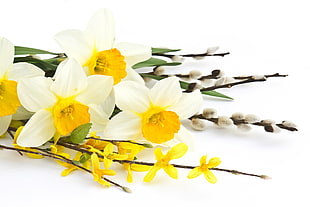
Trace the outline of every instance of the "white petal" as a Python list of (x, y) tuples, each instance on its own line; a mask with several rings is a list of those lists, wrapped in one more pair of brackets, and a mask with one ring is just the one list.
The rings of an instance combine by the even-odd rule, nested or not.
[(11, 66), (12, 66), (14, 57), (14, 46), (9, 40), (5, 38), (1, 38), (0, 41), (0, 78), (2, 78), (2, 77)]
[(88, 86), (87, 87), (83, 92), (76, 97), (76, 100), (86, 105), (91, 104), (99, 104), (103, 102), (111, 92), (113, 85), (113, 78), (110, 76), (97, 75), (93, 75), (87, 77)]
[(166, 109), (169, 110), (176, 112), (179, 116), (181, 120), (187, 119), (188, 118), (199, 112), (199, 111), (201, 108), (203, 99), (201, 93), (197, 90), (191, 93), (183, 93), (181, 97), (176, 104), (171, 107), (170, 107)]
[(115, 86), (114, 85), (115, 93), (116, 105), (122, 110), (127, 110), (139, 113), (143, 113), (144, 112), (149, 108), (150, 104), (149, 95), (148, 96), (149, 90), (149, 89), (145, 87), (145, 86), (132, 81), (126, 81), (120, 83)]
[(68, 59), (68, 60), (61, 63), (57, 68), (58, 71), (54, 81), (51, 86), (51, 90), (55, 92), (58, 95), (65, 98), (65, 97), (69, 97), (77, 94), (81, 92), (87, 88), (87, 77), (79, 63), (74, 59)]
[(175, 77), (169, 77), (158, 81), (150, 91), (150, 97), (154, 105), (164, 107), (171, 106), (177, 103), (177, 101), (181, 98), (182, 94), (182, 92), (180, 86), (179, 79)]
[(100, 132), (104, 131), (106, 126), (109, 121), (109, 118), (107, 114), (103, 111), (101, 106), (100, 105), (92, 104), (90, 105), (89, 106), (90, 120), (92, 124), (92, 126), (91, 131)]
[(110, 10), (106, 9), (101, 9), (95, 13), (89, 22), (89, 23), (86, 29), (87, 32), (92, 35), (95, 40), (96, 47), (98, 51), (101, 51), (111, 49), (114, 43), (115, 33), (114, 23), (114, 19), (112, 14)]
[(6, 116), (1, 116), (0, 119), (0, 136), (4, 134), (7, 130), (9, 126), (12, 119), (12, 115), (8, 115)]
[(194, 149), (194, 138), (193, 136), (185, 127), (181, 125), (180, 129), (177, 134), (176, 133), (174, 139), (169, 141), (163, 144), (170, 147), (171, 147), (175, 145), (176, 144), (180, 143), (184, 143), (188, 146), (190, 151), (193, 151)]
[(12, 119), (15, 120), (26, 120), (30, 118), (33, 114), (34, 113), (30, 112), (23, 107), (24, 106), (19, 106), (15, 114), (12, 115)]
[(127, 43), (117, 43), (115, 46), (115, 48), (117, 48), (125, 58), (126, 63), (128, 67), (130, 67), (137, 63), (144, 61), (150, 58), (152, 54), (151, 47), (137, 44)]
[(124, 81), (133, 81), (138, 83), (144, 85), (145, 83), (143, 79), (136, 71), (131, 68), (127, 67), (126, 69), (127, 75), (124, 79), (121, 80)]
[(118, 139), (133, 140), (142, 136), (141, 127), (142, 127), (141, 118), (135, 114), (131, 112), (127, 111), (123, 111), (113, 117), (107, 125), (103, 136), (109, 139)]
[(35, 112), (39, 110), (44, 108), (48, 108), (52, 107), (57, 100), (55, 96), (50, 90), (50, 85), (51, 85), (53, 81), (49, 78), (43, 77), (35, 77), (33, 78), (23, 79), (18, 83), (17, 88), (18, 97), (19, 97), (21, 103), (28, 111)]
[(20, 62), (22, 63), (16, 63), (14, 64), (9, 72), (8, 76), (10, 80), (13, 80), (18, 81), (21, 79), (25, 78), (29, 78), (39, 76), (44, 76), (45, 72), (41, 69), (34, 65), (28, 63), (24, 63)]
[(82, 65), (84, 65), (91, 57), (95, 49), (95, 43), (91, 36), (89, 35), (85, 32), (78, 30), (66, 30), (56, 34), (54, 38), (69, 58), (75, 58)]
[(56, 131), (53, 120), (52, 115), (49, 111), (43, 109), (34, 114), (24, 127), (17, 139), (17, 143), (19, 146), (28, 147), (36, 147), (41, 145), (45, 143), (53, 137)]
[(101, 105), (100, 103), (100, 106), (102, 109), (107, 115), (109, 117), (111, 116), (114, 110), (115, 106), (115, 95), (114, 90), (112, 90), (108, 97), (105, 100)]

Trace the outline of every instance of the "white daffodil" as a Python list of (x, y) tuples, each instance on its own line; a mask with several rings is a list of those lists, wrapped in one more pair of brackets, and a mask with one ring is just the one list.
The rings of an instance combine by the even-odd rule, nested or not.
[(68, 59), (59, 65), (56, 72), (54, 82), (51, 78), (37, 77), (20, 81), (17, 88), (20, 101), (25, 108), (30, 111), (35, 113), (26, 124), (17, 139), (17, 144), (26, 147), (33, 147), (42, 145), (54, 136), (67, 135), (74, 129), (80, 125), (91, 122), (98, 119), (90, 109), (94, 104), (99, 104), (103, 102), (111, 92), (113, 85), (113, 80), (111, 77), (96, 75), (87, 77), (82, 68), (76, 60), (72, 59)]
[(114, 80), (114, 85), (123, 80), (130, 80), (139, 82), (144, 84), (143, 80), (138, 73), (130, 67), (137, 63), (149, 59), (151, 56), (151, 47), (129, 43), (119, 43), (115, 44), (114, 39), (115, 41), (114, 20), (112, 14), (108, 9), (102, 9), (97, 12), (94, 15), (91, 19), (85, 31), (75, 30), (65, 30), (55, 35), (55, 39), (66, 54), (69, 57), (75, 58), (83, 67), (87, 75), (94, 75), (99, 74), (101, 75), (112, 76)]
[(44, 76), (44, 71), (35, 66), (28, 63), (17, 63), (13, 64), (14, 56), (14, 46), (10, 41), (5, 38), (0, 38), (0, 135), (6, 132), (12, 119), (12, 116), (21, 108), (21, 104), (17, 92), (17, 86), (18, 82), (22, 79), (27, 78), (38, 76)]
[(116, 104), (122, 111), (111, 119), (107, 126), (104, 134), (106, 138), (115, 139), (124, 139), (141, 141), (171, 146), (179, 142), (183, 142), (189, 145), (192, 145), (192, 135), (186, 128), (181, 125), (181, 121), (190, 117), (199, 111), (202, 103), (202, 96), (198, 90), (191, 93), (182, 93), (178, 78), (174, 77), (170, 77), (162, 80), (156, 83), (153, 88), (149, 89), (142, 85), (132, 81), (123, 82), (117, 85)]

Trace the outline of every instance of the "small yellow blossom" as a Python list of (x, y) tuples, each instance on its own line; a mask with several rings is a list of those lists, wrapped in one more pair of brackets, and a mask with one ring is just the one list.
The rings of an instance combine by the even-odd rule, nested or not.
[(101, 169), (100, 166), (100, 162), (98, 157), (96, 153), (93, 153), (91, 156), (92, 172), (93, 177), (94, 175), (94, 181), (95, 181), (105, 186), (110, 186), (110, 183), (104, 180), (103, 177), (105, 175), (114, 175), (116, 174), (115, 171), (108, 169)]
[[(56, 160), (58, 164), (62, 165), (62, 166), (66, 167), (66, 169), (62, 171), (61, 175), (64, 176), (66, 176), (72, 172), (72, 171), (80, 169), (78, 167), (69, 163), (57, 160)], [(61, 152), (57, 154), (60, 155), (68, 159), (70, 159), (70, 155), (67, 153)], [(74, 159), (76, 161), (78, 161), (81, 154), (82, 153), (77, 153)]]
[(158, 170), (162, 169), (172, 178), (177, 179), (178, 174), (177, 169), (172, 165), (168, 163), (173, 159), (177, 159), (181, 157), (186, 153), (188, 149), (187, 145), (183, 143), (179, 143), (171, 148), (167, 153), (166, 155), (163, 154), (161, 148), (156, 148), (154, 151), (155, 156), (157, 161), (144, 178), (144, 182), (148, 182), (152, 181), (156, 174)]
[(90, 137), (97, 138), (95, 139), (88, 139), (83, 146), (87, 148), (91, 148), (92, 147), (99, 150), (105, 150), (103, 149), (107, 146), (106, 145), (110, 143), (110, 142), (98, 140), (96, 139), (100, 139), (100, 136), (97, 136), (95, 132), (91, 132), (93, 133), (90, 133)]
[(213, 184), (217, 182), (217, 178), (215, 176), (210, 170), (210, 169), (215, 167), (219, 165), (221, 162), (220, 158), (216, 157), (210, 159), (208, 163), (206, 163), (207, 157), (208, 156), (202, 156), (200, 160), (200, 166), (197, 167), (193, 169), (189, 172), (188, 177), (190, 179), (195, 178), (199, 176), (203, 173), (206, 180), (211, 183)]
[[(131, 161), (135, 159), (136, 155), (144, 149), (146, 148), (140, 145), (127, 142), (121, 142), (117, 144), (118, 148), (118, 153), (123, 155), (127, 155), (128, 153), (128, 158), (126, 159)], [(150, 169), (150, 166), (135, 164), (125, 163), (123, 164), (124, 168), (128, 171), (127, 180), (127, 182), (132, 183), (133, 180), (132, 175), (132, 171), (144, 172)]]
[(101, 151), (95, 148), (90, 146), (90, 150), (89, 151), (96, 153), (97, 153), (103, 157), (104, 166), (105, 168), (109, 168), (112, 164), (114, 159), (115, 160), (123, 160), (127, 159), (128, 155), (121, 155), (114, 152), (114, 145), (110, 143), (108, 143), (105, 147), (103, 151)]

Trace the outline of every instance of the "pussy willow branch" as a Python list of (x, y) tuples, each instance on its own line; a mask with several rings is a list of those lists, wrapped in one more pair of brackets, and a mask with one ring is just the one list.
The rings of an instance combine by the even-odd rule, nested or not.
[(242, 76), (238, 77), (234, 77), (234, 79), (243, 79), (242, 81), (238, 81), (230, 83), (228, 83), (220, 85), (213, 86), (200, 89), (200, 91), (209, 91), (221, 88), (230, 88), (234, 86), (248, 83), (255, 82), (262, 82), (267, 80), (267, 78), (274, 77), (285, 77), (288, 75), (282, 75), (278, 73), (274, 73), (276, 74), (269, 75), (265, 75), (260, 78), (257, 78), (253, 76), (243, 77)]
[[(25, 153), (29, 153), (33, 154), (40, 155), (64, 162), (65, 162), (74, 166), (82, 170), (91, 174), (92, 174), (92, 171), (88, 169), (73, 162), (73, 160), (71, 160), (63, 156), (59, 155), (47, 151), (36, 147), (30, 148), (33, 149), (41, 151), (42, 152), (37, 152), (25, 149), (21, 149), (7, 146), (3, 145), (0, 144), (0, 149), (4, 149), (8, 150), (17, 151), (21, 153), (23, 152)], [(109, 179), (104, 177), (103, 179), (113, 185), (120, 188), (125, 191), (127, 192), (131, 192), (130, 191), (127, 187), (122, 186), (119, 184)]]
[[(273, 130), (272, 123), (264, 122), (263, 120), (261, 121), (256, 122), (252, 123), (249, 122), (244, 119), (235, 119), (232, 117), (229, 118), (233, 121), (233, 124), (237, 126), (243, 124), (247, 124), (259, 126), (265, 127), (263, 128), (268, 132), (273, 132)], [(191, 120), (196, 118), (206, 120), (212, 122), (216, 124), (218, 123), (219, 118), (206, 118), (201, 114), (196, 114), (198, 115), (193, 115), (193, 116), (189, 118)], [(297, 131), (299, 130), (295, 127), (287, 126), (281, 123), (277, 123), (279, 124), (274, 124), (278, 127), (282, 129), (284, 129), (290, 131)]]
[[(227, 172), (230, 173), (238, 175), (244, 175), (256, 177), (264, 179), (268, 178), (268, 176), (264, 175), (260, 175), (249, 173), (241, 172), (241, 171), (225, 169), (221, 168), (210, 168), (210, 170)], [(92, 154), (92, 152), (91, 152), (86, 149), (82, 148), (78, 145), (73, 145), (65, 142), (59, 141), (58, 144), (67, 148), (74, 150), (79, 151), (83, 153)], [(149, 166), (154, 166), (155, 163), (149, 162), (140, 161), (132, 160), (119, 160), (115, 159), (114, 162), (117, 162), (121, 164), (127, 163), (131, 164), (135, 164)], [(177, 168), (189, 169), (193, 169), (198, 166), (193, 166), (174, 164), (170, 164)], [(103, 156), (98, 154), (97, 153), (98, 157), (103, 158)]]
[(219, 56), (223, 57), (230, 54), (229, 52), (221, 53), (215, 53), (211, 54), (206, 52), (205, 53), (189, 54), (185, 54), (175, 55), (163, 53), (155, 53), (151, 55), (155, 56), (159, 56), (163, 57), (172, 58), (176, 56), (183, 57), (190, 57), (195, 58), (210, 56)]
[[(288, 75), (282, 75), (278, 73), (274, 73), (276, 74), (263, 75), (260, 79), (254, 76), (242, 76), (232, 77), (237, 80), (242, 80), (229, 83), (221, 84), (203, 88), (200, 89), (201, 92), (206, 91), (212, 91), (216, 89), (223, 88), (230, 88), (234, 86), (248, 83), (257, 82), (261, 82), (265, 81), (269, 78), (274, 77), (285, 77)], [(189, 78), (189, 75), (185, 74), (176, 74), (168, 75), (164, 74), (160, 75), (157, 75), (153, 72), (150, 72), (146, 73), (140, 73), (141, 76), (151, 77), (151, 78), (159, 80), (172, 76), (175, 76), (181, 78)], [(219, 78), (215, 75), (210, 74), (212, 75), (203, 76), (197, 80), (208, 79), (217, 79)], [(192, 92), (192, 91), (195, 87), (196, 83), (189, 83), (187, 90), (186, 88), (184, 92)]]

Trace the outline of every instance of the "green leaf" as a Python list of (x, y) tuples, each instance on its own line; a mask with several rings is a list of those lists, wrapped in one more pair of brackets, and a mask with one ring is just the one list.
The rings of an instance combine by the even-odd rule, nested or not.
[(47, 71), (51, 71), (49, 70), (55, 71), (57, 67), (58, 66), (47, 62), (46, 61), (31, 57), (15, 57), (14, 59), (14, 63), (21, 62), (25, 62), (33, 64), (40, 68), (46, 72)]
[(19, 46), (15, 46), (15, 55), (31, 55), (40, 54), (44, 54), (59, 55), (59, 53), (50, 52), (45, 50), (43, 50), (32, 48)]
[(175, 49), (161, 48), (152, 48), (152, 54), (160, 54), (172, 52), (176, 52), (182, 50), (180, 49)]
[(168, 62), (164, 60), (156, 58), (151, 58), (147, 60), (136, 64), (131, 67), (134, 69), (136, 69), (146, 67), (163, 66), (176, 66), (181, 64), (183, 63), (177, 62)]
[(216, 91), (202, 91), (201, 93), (205, 95), (213, 96), (216, 97), (223, 98), (231, 100), (233, 100), (233, 98), (225, 95)]
[(80, 157), (80, 158), (79, 162), (82, 163), (84, 163), (90, 159), (91, 155), (87, 153), (83, 153)]
[(83, 141), (86, 137), (89, 132), (90, 129), (92, 124), (90, 123), (85, 123), (87, 124), (83, 124), (79, 126), (71, 132), (70, 139), (71, 142), (77, 144), (82, 143)]

